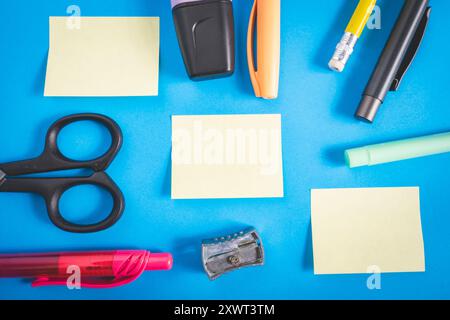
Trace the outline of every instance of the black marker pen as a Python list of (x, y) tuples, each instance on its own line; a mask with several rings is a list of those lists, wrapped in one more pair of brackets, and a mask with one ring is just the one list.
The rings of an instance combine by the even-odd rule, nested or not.
[(188, 74), (191, 79), (200, 79), (223, 76), (228, 76), (233, 74), (235, 66), (235, 45), (233, 7), (232, 0), (171, 0), (174, 22), (178, 37), (180, 47)]
[(384, 101), (388, 91), (396, 91), (404, 75), (413, 61), (422, 40), (429, 20), (429, 16), (431, 9), (429, 6), (429, 0), (406, 0), (399, 17), (387, 43), (379, 59), (378, 63), (364, 92), (358, 109), (355, 115), (357, 118), (364, 121), (373, 122), (379, 108)]

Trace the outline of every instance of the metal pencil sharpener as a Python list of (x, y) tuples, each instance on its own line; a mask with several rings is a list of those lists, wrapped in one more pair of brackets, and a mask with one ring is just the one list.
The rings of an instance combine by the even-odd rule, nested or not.
[(264, 264), (264, 253), (262, 241), (255, 229), (246, 229), (246, 230), (230, 235), (207, 240), (204, 240), (202, 244), (202, 258), (204, 268), (210, 280), (214, 280), (224, 274), (241, 268), (253, 266), (259, 266)]

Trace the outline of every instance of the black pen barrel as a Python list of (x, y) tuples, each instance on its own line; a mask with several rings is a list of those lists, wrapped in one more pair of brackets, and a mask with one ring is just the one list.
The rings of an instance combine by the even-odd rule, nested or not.
[(429, 0), (405, 0), (404, 5), (385, 47), (381, 55), (369, 81), (364, 91), (361, 102), (355, 116), (360, 119), (373, 122), (377, 112), (391, 87), (393, 82), (412, 41), (429, 4)]

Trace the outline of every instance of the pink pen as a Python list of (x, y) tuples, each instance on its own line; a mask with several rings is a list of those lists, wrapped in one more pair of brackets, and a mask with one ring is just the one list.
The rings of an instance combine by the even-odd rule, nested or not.
[(80, 286), (83, 288), (111, 288), (129, 284), (141, 276), (145, 271), (170, 270), (173, 264), (173, 259), (170, 253), (151, 253), (145, 250), (125, 250), (120, 251), (75, 252), (59, 253), (31, 254), (0, 255), (0, 278), (28, 278), (35, 279), (32, 285), (33, 287), (57, 285), (67, 285), (67, 281), (72, 274), (73, 270), (78, 270), (80, 275), (81, 281)]

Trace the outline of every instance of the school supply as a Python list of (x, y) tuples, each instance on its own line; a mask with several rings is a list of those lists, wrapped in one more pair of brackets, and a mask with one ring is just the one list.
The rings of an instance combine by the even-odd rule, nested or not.
[(207, 199), (230, 198), (275, 198), (284, 196), (282, 154), (281, 115), (221, 115), (199, 116), (172, 116), (172, 199)]
[(421, 137), (384, 143), (366, 146), (364, 147), (347, 150), (345, 152), (345, 158), (347, 165), (351, 168), (366, 166), (370, 166), (409, 159), (445, 153), (450, 152), (450, 132), (445, 133)]
[(341, 40), (337, 46), (334, 54), (329, 63), (330, 70), (331, 69), (338, 72), (342, 72), (354, 50), (356, 44), (361, 36), (364, 29), (376, 4), (377, 0), (360, 0), (358, 5), (349, 23)]
[(428, 5), (430, 0), (406, 0), (398, 20), (392, 31), (389, 39), (382, 53), (371, 77), (363, 93), (363, 96), (355, 115), (358, 119), (372, 123), (381, 105), (384, 101), (388, 91), (397, 91), (402, 80), (413, 61), (423, 39), (428, 23), (431, 9)]
[(146, 271), (171, 270), (173, 263), (173, 257), (168, 253), (151, 253), (145, 250), (119, 250), (113, 251), (72, 252), (56, 253), (28, 254), (0, 255), (0, 278), (25, 278), (33, 279), (32, 287), (53, 286), (67, 286), (72, 289), (89, 288), (97, 289), (118, 287), (128, 284), (136, 280)]
[[(97, 114), (75, 114), (61, 119), (54, 123), (48, 130), (44, 151), (39, 157), (29, 160), (0, 164), (0, 192), (15, 192), (36, 193), (45, 199), (50, 220), (59, 228), (66, 231), (78, 233), (88, 233), (101, 231), (114, 225), (121, 218), (125, 205), (124, 196), (120, 190), (105, 171), (114, 159), (121, 148), (123, 139), (121, 130), (117, 123), (108, 117)], [(69, 159), (62, 154), (57, 143), (58, 135), (64, 127), (79, 121), (94, 121), (106, 127), (110, 132), (112, 140), (110, 148), (104, 155), (96, 159), (88, 161), (77, 161)], [(81, 185), (94, 185), (102, 188), (109, 192), (113, 199), (113, 207), (109, 216), (102, 221), (88, 225), (75, 224), (65, 219), (60, 212), (59, 203), (63, 193), (72, 188)], [(57, 171), (71, 170), (73, 169), (90, 169), (94, 172), (91, 176), (83, 177), (59, 178), (25, 178), (20, 176), (39, 173), (47, 173)]]
[[(280, 66), (280, 49), (281, 15), (281, 0), (255, 0), (251, 13), (248, 30), (247, 41), (247, 54), (250, 76), (256, 97), (260, 97), (266, 99), (274, 99), (278, 98)], [(253, 45), (256, 41), (256, 53)], [(255, 32), (257, 33), (255, 42)]]
[(180, 47), (188, 74), (191, 79), (198, 79), (222, 76), (229, 76), (234, 72), (235, 64), (235, 47), (234, 24), (233, 7), (232, 0), (171, 0), (173, 17)]
[(261, 239), (255, 229), (250, 228), (231, 235), (211, 239), (202, 241), (202, 258), (204, 269), (211, 281), (216, 279), (225, 273), (251, 266), (260, 266), (264, 264), (264, 251)]
[[(71, 97), (75, 96), (86, 97), (133, 96), (158, 96), (160, 34), (159, 17), (50, 17), (50, 36), (48, 60), (44, 96)], [(78, 24), (74, 23), (74, 19), (78, 19)]]
[(314, 261), (314, 274), (382, 273), (393, 272), (425, 272), (425, 260), (420, 211), (419, 187), (409, 188), (366, 188), (344, 189), (320, 189), (311, 191), (311, 217)]

